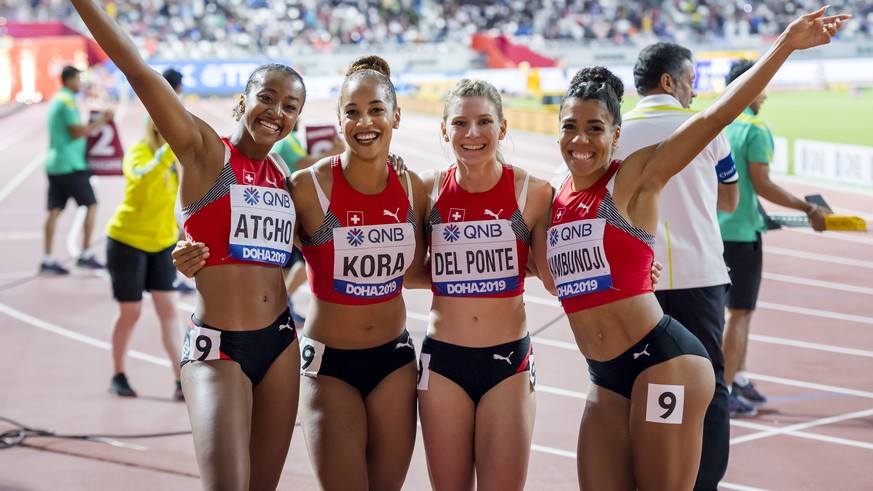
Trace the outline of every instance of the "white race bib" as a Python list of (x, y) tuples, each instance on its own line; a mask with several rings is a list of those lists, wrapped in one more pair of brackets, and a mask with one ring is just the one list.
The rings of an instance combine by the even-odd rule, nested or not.
[(500, 293), (517, 289), (519, 272), (517, 244), (510, 220), (487, 220), (486, 221), (456, 222), (434, 225), (431, 237), (431, 248), (430, 257), (432, 282), (437, 291), (444, 295), (455, 296), (464, 296)]
[(300, 374), (309, 377), (317, 377), (323, 359), (325, 348), (324, 344), (313, 339), (301, 335), (299, 338), (299, 345), (301, 353), (301, 367)]
[(182, 361), (198, 361), (217, 360), (221, 358), (220, 348), (221, 340), (221, 332), (217, 330), (200, 326), (189, 327), (183, 348)]
[(587, 219), (554, 226), (548, 229), (548, 247), (547, 258), (550, 271), (554, 279), (559, 299), (605, 290), (613, 287), (609, 263), (607, 262), (603, 244), (606, 221), (602, 219)]
[(415, 250), (415, 234), (413, 225), (409, 223), (391, 224), (333, 228), (334, 260), (334, 290), (345, 295), (370, 298), (386, 296), (400, 290), (403, 275), (413, 259)]
[(296, 215), (295, 207), (287, 190), (277, 188), (257, 186), (230, 185), (231, 216), (229, 246), (230, 256), (236, 259), (279, 265), (284, 265), (289, 258), (293, 247), (293, 238)]

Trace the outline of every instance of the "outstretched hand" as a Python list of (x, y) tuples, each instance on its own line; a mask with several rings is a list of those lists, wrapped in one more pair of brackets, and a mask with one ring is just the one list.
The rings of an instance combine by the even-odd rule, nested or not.
[(822, 45), (829, 44), (831, 39), (840, 29), (843, 21), (852, 18), (852, 14), (842, 14), (830, 16), (823, 16), (829, 6), (825, 6), (817, 11), (801, 16), (790, 24), (784, 32), (785, 39), (794, 50), (802, 50)]

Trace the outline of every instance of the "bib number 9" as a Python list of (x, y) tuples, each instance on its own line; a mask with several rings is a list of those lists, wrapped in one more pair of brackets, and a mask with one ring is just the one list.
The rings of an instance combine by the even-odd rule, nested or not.
[(682, 424), (683, 419), (684, 399), (684, 386), (678, 385), (666, 385), (649, 383), (648, 388), (646, 410), (646, 422), (669, 424)]

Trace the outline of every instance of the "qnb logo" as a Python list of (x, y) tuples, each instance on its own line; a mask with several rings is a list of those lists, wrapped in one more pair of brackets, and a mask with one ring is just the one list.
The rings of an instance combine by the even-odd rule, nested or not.
[(253, 206), (258, 204), (260, 200), (260, 196), (259, 191), (255, 188), (250, 187), (244, 190), (243, 196), (246, 203)]
[(349, 244), (356, 247), (361, 245), (364, 241), (364, 232), (360, 229), (355, 228), (350, 230), (347, 234), (347, 240)]
[(558, 243), (559, 237), (558, 233), (556, 229), (553, 229), (549, 231), (549, 235), (548, 242), (549, 240), (549, 245), (553, 247)]
[(458, 226), (454, 225), (447, 225), (444, 229), (443, 233), (444, 239), (449, 242), (453, 242), (458, 240), (460, 234), (460, 230)]

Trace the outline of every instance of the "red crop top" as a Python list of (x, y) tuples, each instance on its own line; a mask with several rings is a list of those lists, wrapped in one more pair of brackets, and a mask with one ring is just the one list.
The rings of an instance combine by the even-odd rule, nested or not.
[(283, 266), (287, 261), (293, 248), (293, 237), (296, 214), (294, 205), (285, 186), (287, 170), (269, 156), (262, 162), (253, 160), (243, 155), (225, 138), (221, 138), (225, 146), (225, 163), (221, 173), (209, 192), (195, 203), (182, 208), (183, 228), (189, 241), (205, 243), (211, 250), (204, 267), (251, 262)]
[(530, 231), (522, 216), (525, 205), (530, 174), (526, 176), (520, 195), (516, 201), (514, 169), (511, 165), (503, 165), (503, 171), (497, 184), (489, 190), (479, 193), (470, 193), (461, 188), (456, 181), (457, 165), (451, 165), (440, 188), (438, 178), (434, 184), (433, 199), (435, 204), (428, 218), (426, 235), (430, 249), (431, 283), (434, 296), (485, 297), (494, 298), (519, 296), (524, 290), (525, 268), (529, 253)]
[(620, 161), (613, 161), (605, 174), (589, 189), (572, 191), (572, 178), (568, 178), (559, 189), (553, 201), (547, 240), (547, 253), (549, 268), (555, 282), (559, 298), (566, 313), (572, 313), (653, 291), (651, 276), (651, 267), (654, 256), (654, 235), (644, 230), (633, 227), (618, 213), (610, 193)]
[(389, 166), (387, 187), (377, 195), (365, 195), (352, 187), (343, 175), (340, 157), (336, 155), (331, 164), (333, 181), (330, 200), (325, 196), (316, 179), (314, 168), (310, 169), (319, 200), (326, 216), (320, 228), (308, 238), (301, 237), (302, 251), (307, 262), (308, 280), (313, 295), (325, 301), (350, 305), (362, 305), (379, 303), (392, 299), (401, 293), (403, 275), (413, 259), (415, 251), (415, 216), (412, 206), (412, 186), (407, 175), (409, 194), (405, 193), (393, 169)]

